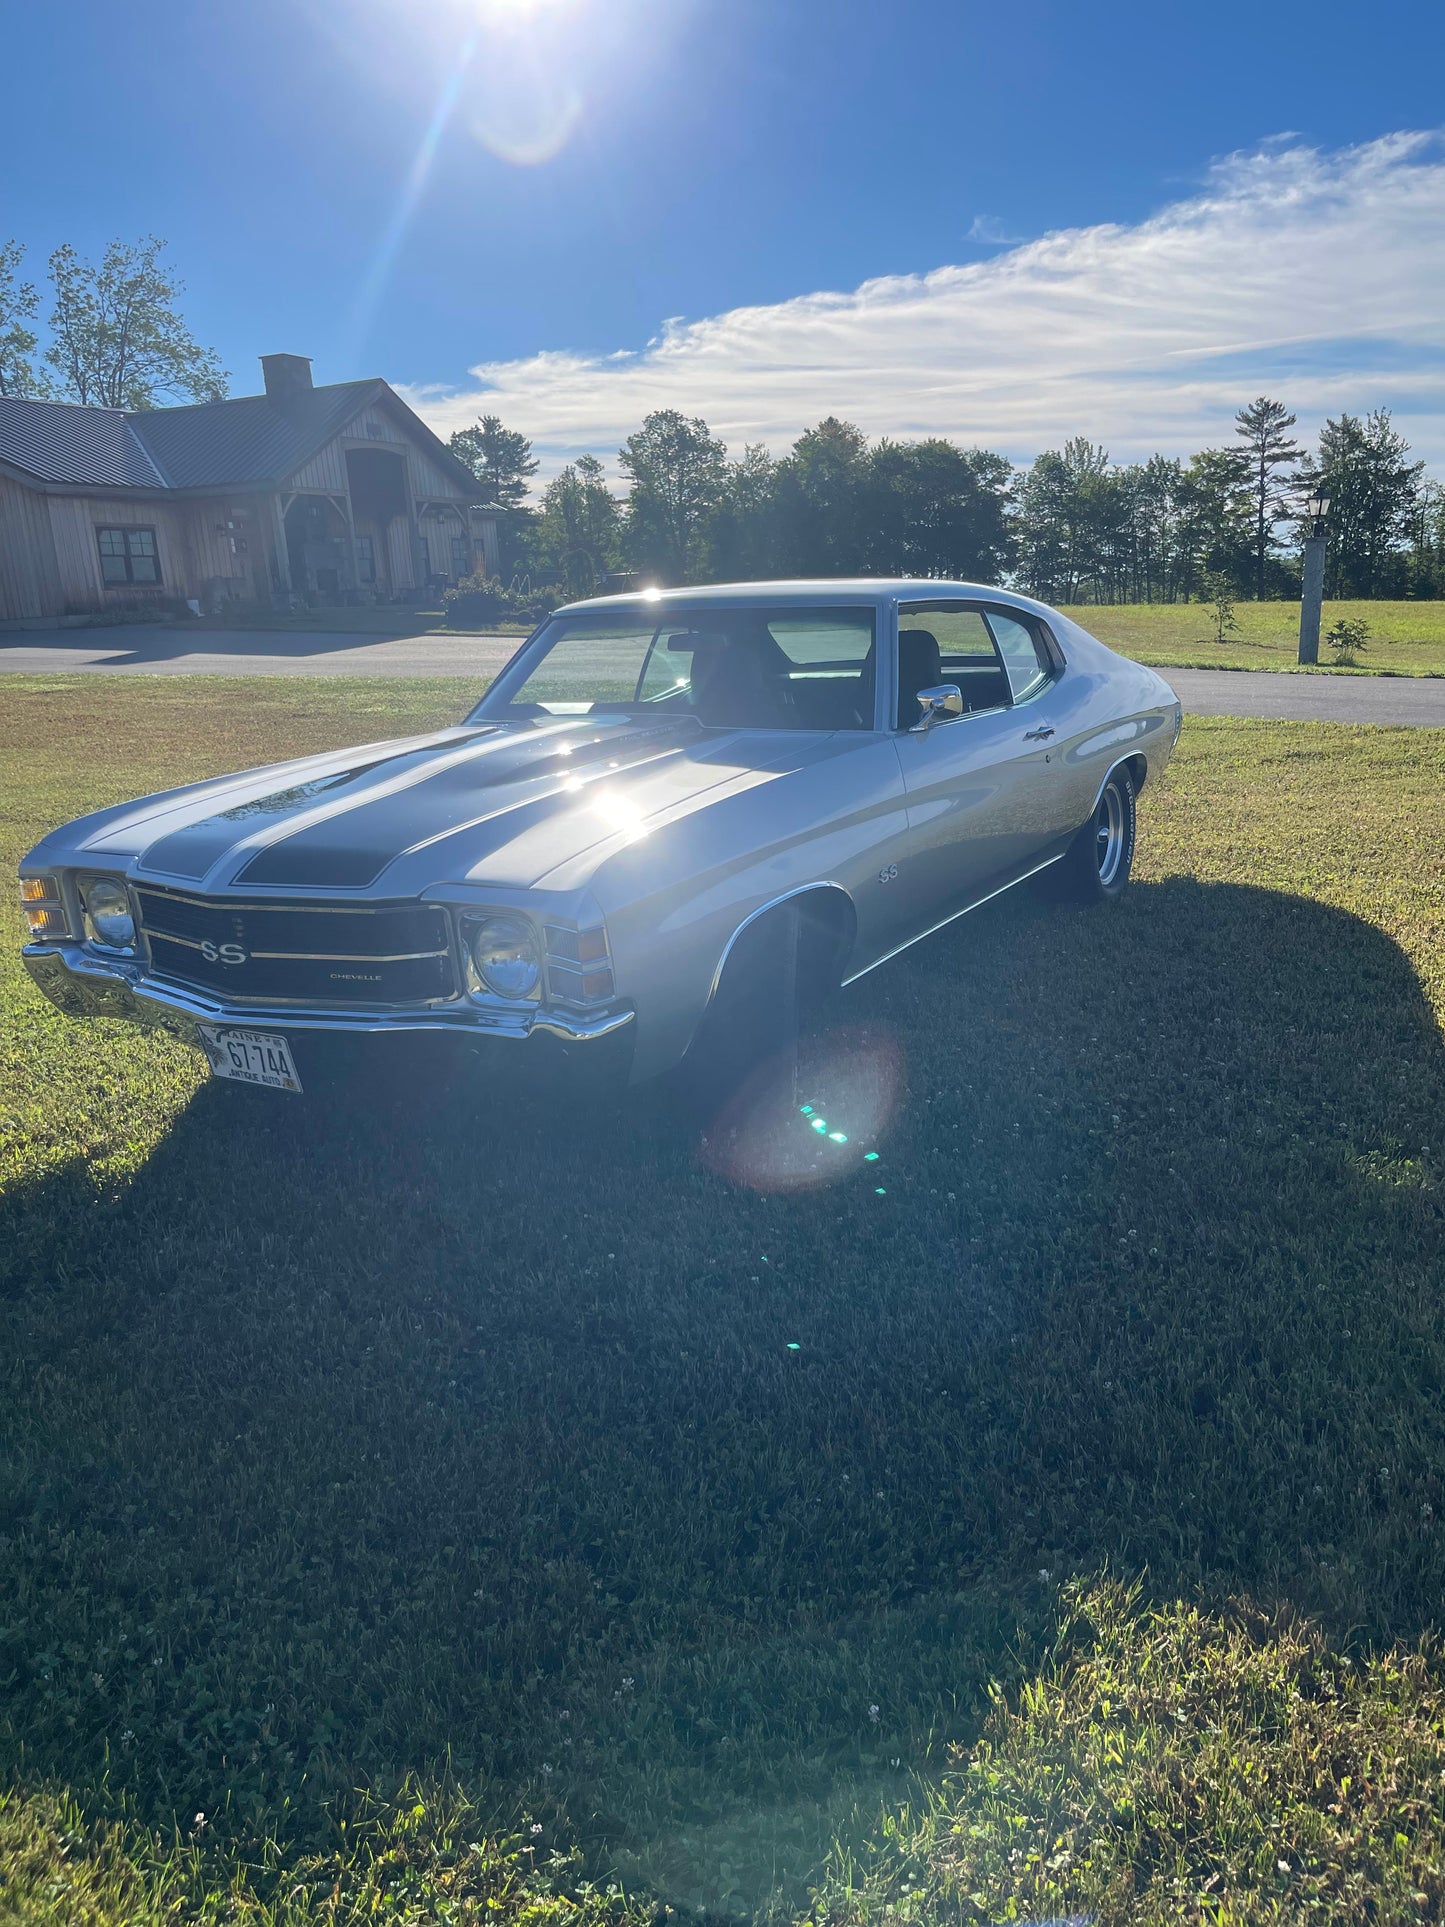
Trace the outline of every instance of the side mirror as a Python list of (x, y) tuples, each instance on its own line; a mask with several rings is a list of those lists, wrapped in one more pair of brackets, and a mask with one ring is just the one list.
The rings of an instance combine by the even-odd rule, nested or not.
[(963, 702), (960, 686), (945, 684), (919, 690), (917, 699), (922, 712), (920, 718), (911, 728), (910, 733), (924, 733), (936, 722), (961, 716), (963, 712)]

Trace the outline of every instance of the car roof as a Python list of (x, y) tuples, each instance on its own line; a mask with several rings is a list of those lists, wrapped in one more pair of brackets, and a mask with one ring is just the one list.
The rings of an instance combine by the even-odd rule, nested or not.
[(930, 600), (981, 599), (1045, 615), (1053, 613), (1037, 601), (993, 585), (924, 578), (857, 577), (780, 580), (697, 585), (670, 589), (650, 589), (562, 604), (554, 613), (615, 612), (648, 609), (685, 609), (718, 604), (766, 602), (769, 606), (833, 606)]

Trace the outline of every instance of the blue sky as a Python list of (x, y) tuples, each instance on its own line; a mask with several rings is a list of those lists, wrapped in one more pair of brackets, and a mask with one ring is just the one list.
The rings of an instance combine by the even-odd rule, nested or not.
[(664, 402), (708, 415), (730, 438), (780, 442), (833, 405), (875, 431), (940, 429), (1024, 454), (1075, 425), (1127, 451), (1197, 439), (1227, 398), (1268, 387), (1313, 414), (1388, 401), (1426, 454), (1445, 458), (1442, 148), (1388, 140), (1444, 119), (1445, 7), (1416, 0), (1192, 6), (854, 0), (256, 0), (244, 8), (133, 2), (8, 10), (1, 228), (29, 246), (31, 273), (60, 239), (92, 251), (114, 234), (160, 233), (188, 282), (187, 315), (249, 392), (260, 352), (311, 353), (318, 381), (377, 372), (406, 387), (442, 428), (469, 417), (485, 392), (554, 457), (588, 444), (607, 455), (641, 407)]

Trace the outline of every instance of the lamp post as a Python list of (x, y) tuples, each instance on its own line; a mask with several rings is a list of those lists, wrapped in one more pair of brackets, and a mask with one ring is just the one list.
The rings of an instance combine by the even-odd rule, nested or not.
[(1302, 665), (1317, 665), (1323, 593), (1326, 541), (1326, 519), (1330, 505), (1329, 496), (1317, 489), (1305, 502), (1305, 515), (1311, 528), (1303, 543), (1303, 580), (1298, 652), (1298, 662)]

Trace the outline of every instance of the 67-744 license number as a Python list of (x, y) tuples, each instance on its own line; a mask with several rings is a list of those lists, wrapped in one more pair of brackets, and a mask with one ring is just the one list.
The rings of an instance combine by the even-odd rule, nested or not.
[(207, 1056), (213, 1076), (299, 1093), (302, 1088), (286, 1037), (277, 1034), (200, 1024), (196, 1027), (197, 1037)]

